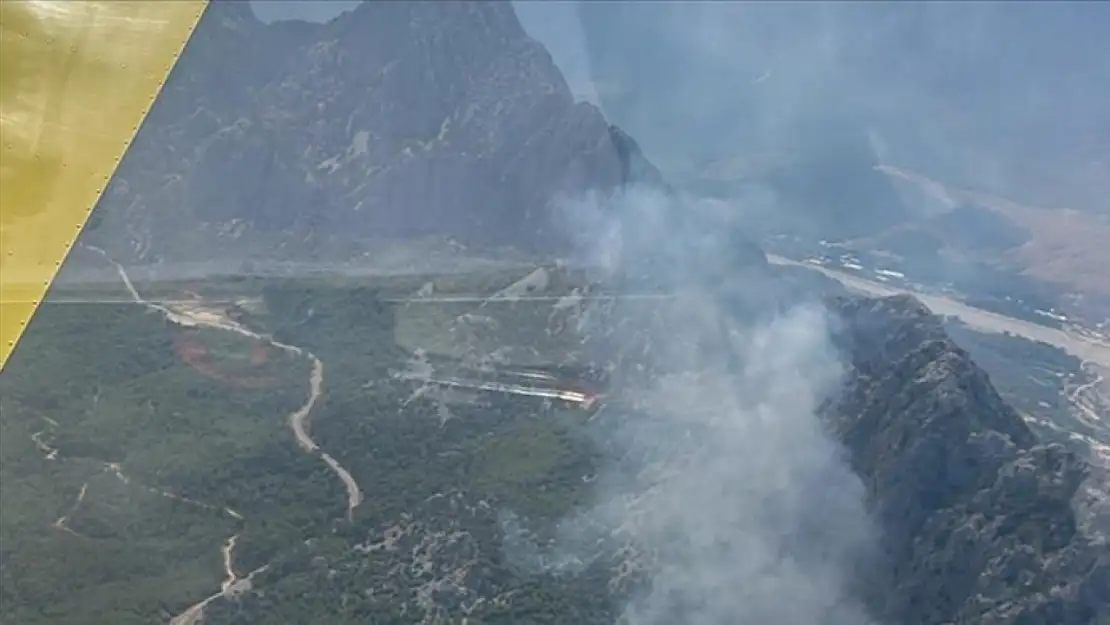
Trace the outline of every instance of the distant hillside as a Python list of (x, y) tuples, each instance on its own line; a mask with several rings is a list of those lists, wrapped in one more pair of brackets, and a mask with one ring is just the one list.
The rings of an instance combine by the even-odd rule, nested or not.
[[(46, 304), (0, 382), (2, 495), (0, 521), (0, 619), (20, 625), (185, 623), (203, 607), (207, 624), (431, 625), (564, 623), (837, 625), (958, 625), (1101, 625), (1110, 619), (1110, 552), (1076, 510), (1089, 467), (1062, 447), (1042, 444), (932, 314), (913, 298), (819, 297), (822, 280), (771, 268), (745, 228), (713, 202), (680, 202), (679, 194), (634, 188), (622, 197), (622, 218), (593, 229), (617, 239), (604, 263), (535, 262), (517, 275), (478, 267), (420, 276), (236, 277), (204, 286), (235, 303), (169, 313), (158, 305)], [(606, 196), (634, 181), (666, 186), (636, 145), (690, 139), (723, 182), (766, 202), (751, 221), (778, 226), (805, 224), (841, 235), (883, 232), (921, 216), (948, 236), (944, 213), (897, 202), (900, 183), (876, 167), (882, 151), (852, 101), (794, 98), (801, 110), (769, 114), (790, 89), (740, 110), (682, 82), (691, 73), (648, 46), (624, 48), (623, 4), (582, 4), (615, 13), (591, 26), (615, 69), (634, 68), (639, 82), (629, 110), (662, 102), (660, 115), (619, 131), (592, 105), (577, 104), (544, 48), (525, 34), (507, 2), (369, 2), (327, 24), (259, 23), (241, 1), (212, 4), (85, 236), (124, 264), (262, 259), (323, 268), (387, 247), (425, 259), (443, 246), (552, 252), (566, 243), (555, 204), (561, 194)], [(596, 411), (576, 411), (531, 397), (438, 393), (397, 376), (419, 349), (427, 359), (606, 371)], [(784, 23), (755, 22), (751, 32), (802, 46), (815, 43)], [(139, 299), (165, 294), (135, 272)], [(977, 209), (962, 216), (990, 229), (992, 214)], [(762, 66), (749, 82), (774, 85)], [(805, 77), (825, 81), (819, 65)], [(743, 41), (755, 53), (764, 38)]]
[(509, 2), (412, 3), (368, 2), (326, 24), (257, 21), (246, 2), (212, 2), (99, 207), (86, 242), (99, 245), (121, 259), (146, 262), (255, 257), (281, 260), (350, 259), (386, 240), (434, 237), (468, 245), (546, 249), (557, 248), (561, 234), (551, 204), (562, 195), (612, 191), (628, 181), (636, 144), (608, 124), (596, 107), (575, 103), (565, 81), (542, 46), (524, 34)]
[(885, 165), (878, 168), (894, 181), (904, 202), (917, 207), (924, 216), (852, 243), (872, 249), (888, 250), (922, 260), (941, 253), (970, 265), (978, 263), (1010, 271), (1064, 294), (1055, 305), (1062, 309), (1070, 309), (1095, 322), (1105, 319), (1110, 312), (1110, 279), (1103, 268), (1110, 265), (1110, 217), (1073, 210), (1044, 207), (945, 184), (910, 170)]
[[(884, 4), (734, 3), (677, 4), (576, 2), (588, 73), (576, 81), (592, 83), (604, 113), (639, 138), (648, 154), (666, 171), (687, 172), (692, 179), (742, 198), (753, 184), (774, 194), (767, 202), (796, 217), (794, 228), (812, 224), (831, 237), (861, 233), (916, 214), (900, 204), (867, 167), (881, 162), (918, 171), (939, 181), (1049, 207), (1065, 207), (1102, 214), (1110, 213), (1110, 169), (1106, 138), (1110, 136), (1110, 54), (1110, 5), (1103, 3), (888, 3)], [(765, 223), (777, 216), (770, 208), (757, 222)]]

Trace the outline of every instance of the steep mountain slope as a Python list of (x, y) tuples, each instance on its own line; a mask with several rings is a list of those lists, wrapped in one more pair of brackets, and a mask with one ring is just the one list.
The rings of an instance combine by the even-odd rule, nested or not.
[[(593, 106), (576, 104), (544, 49), (523, 34), (508, 3), (372, 2), (326, 25), (258, 23), (242, 3), (215, 3), (110, 190), (89, 241), (130, 262), (255, 257), (340, 260), (366, 252), (380, 242), (438, 235), (480, 247), (508, 245), (536, 250), (558, 246), (557, 196), (611, 191), (633, 179), (660, 180), (629, 136), (611, 127)], [(350, 516), (299, 495), (327, 471), (293, 446), (280, 425), (290, 409), (266, 404), (264, 416), (237, 409), (231, 389), (217, 397), (172, 359), (169, 346), (154, 347), (182, 381), (123, 377), (138, 388), (117, 400), (135, 411), (98, 410), (103, 357), (93, 348), (71, 402), (41, 404), (63, 425), (86, 410), (85, 431), (112, 438), (132, 425), (140, 452), (148, 436), (186, 449), (203, 423), (229, 427), (248, 417), (280, 449), (252, 449), (257, 484), (240, 485), (246, 459), (208, 456), (144, 453), (146, 476), (268, 514), (251, 517), (237, 571), (262, 570), (236, 601), (213, 600), (208, 622), (411, 623), (526, 622), (613, 623), (617, 607), (652, 580), (651, 561), (631, 558), (634, 539), (659, 539), (686, 566), (682, 540), (716, 552), (714, 541), (666, 526), (631, 537), (578, 577), (539, 575), (512, 561), (504, 512), (515, 507), (552, 522), (596, 494), (598, 465), (627, 450), (679, 462), (651, 470), (628, 500), (612, 498), (618, 519), (651, 523), (650, 492), (675, 469), (680, 487), (709, 487), (721, 499), (753, 482), (756, 492), (783, 507), (817, 552), (768, 556), (773, 567), (797, 554), (804, 565), (824, 562), (824, 543), (841, 539), (809, 501), (813, 492), (759, 472), (702, 474), (695, 429), (714, 434), (717, 423), (680, 422), (684, 430), (641, 431), (630, 448), (599, 446), (589, 422), (513, 400), (499, 403), (417, 397), (379, 373), (396, 357), (394, 318), (419, 308), (368, 305), (375, 293), (292, 283), (302, 297), (268, 328), (327, 363), (327, 381), (307, 385), (327, 395), (312, 415), (314, 432), (367, 489), (367, 502)], [(839, 298), (828, 304), (842, 323), (836, 338), (849, 367), (841, 389), (822, 411), (845, 447), (883, 532), (883, 564), (864, 580), (868, 608), (890, 625), (1077, 625), (1106, 619), (1109, 556), (1079, 522), (1072, 503), (1086, 473), (1081, 462), (1059, 448), (1041, 445), (929, 313), (912, 300)], [(617, 382), (650, 386), (666, 375), (703, 395), (666, 398), (691, 403), (730, 387), (697, 386), (698, 366), (734, 373), (787, 350), (788, 332), (748, 353), (720, 355), (733, 330), (717, 312), (728, 309), (753, 327), (800, 300), (814, 299), (800, 280), (784, 286), (738, 232), (670, 213), (663, 219), (625, 224), (625, 244), (645, 251), (622, 267), (614, 286), (678, 288), (700, 306), (678, 303), (670, 317), (654, 302), (584, 310), (524, 302), (494, 314), (479, 304), (458, 313), (485, 329), (443, 339), (495, 345), (553, 334), (553, 320), (576, 340), (574, 312), (595, 313), (592, 325), (615, 332), (596, 336), (584, 358), (618, 360)], [(843, 142), (807, 143), (800, 132), (794, 148), (808, 156), (804, 170), (782, 173), (781, 184), (812, 201)], [(673, 622), (734, 588), (728, 578), (723, 589), (707, 584), (667, 605)], [(130, 311), (100, 337), (106, 347), (121, 344), (111, 333), (130, 332), (168, 345), (166, 328), (135, 325)], [(49, 344), (55, 357), (25, 378), (48, 381), (65, 366), (63, 346)], [(736, 436), (744, 445), (715, 447), (711, 435), (706, 455), (764, 451), (758, 437)], [(775, 430), (773, 413), (750, 432), (780, 434), (776, 452), (795, 450), (792, 433)], [(26, 455), (35, 455), (37, 412), (22, 415)], [(722, 546), (763, 541), (722, 523)], [(802, 379), (787, 356), (774, 372)], [(804, 405), (791, 416), (808, 428), (813, 416)], [(65, 329), (88, 321), (65, 312)], [(773, 453), (762, 457), (771, 469), (785, 467)], [(629, 400), (632, 420), (649, 410)], [(219, 436), (207, 445), (239, 449)], [(196, 420), (179, 420), (178, 403)], [(96, 387), (96, 400), (76, 395)]]
[[(835, 320), (834, 338), (847, 369), (842, 387), (821, 411), (867, 491), (868, 508), (881, 528), (879, 564), (868, 564), (857, 588), (878, 623), (905, 625), (977, 624), (1072, 625), (1103, 623), (1110, 615), (1110, 550), (1106, 542), (1107, 510), (1093, 486), (1106, 483), (1106, 476), (1060, 445), (1040, 443), (1019, 415), (999, 397), (986, 373), (946, 334), (941, 321), (915, 299), (903, 296), (881, 299), (839, 296), (825, 300)], [(589, 328), (586, 355), (611, 365), (610, 402), (633, 397), (690, 363), (657, 354), (675, 346), (665, 337), (689, 333), (675, 324), (673, 302), (634, 302), (607, 304), (578, 312), (572, 307), (524, 303), (481, 325), (501, 329), (486, 333), (485, 350), (501, 344), (494, 337), (512, 326), (517, 337), (541, 337), (549, 343), (583, 321)], [(776, 292), (780, 307), (807, 298), (749, 276), (745, 282)], [(464, 315), (441, 327), (444, 334), (465, 335), (472, 316)], [(742, 370), (756, 365), (751, 354), (739, 353), (732, 365)], [(668, 458), (659, 473), (682, 472), (684, 460)], [(763, 311), (773, 302), (748, 302), (744, 303)], [(638, 412), (627, 419), (646, 419)], [(475, 313), (496, 316), (496, 310)]]
[(246, 2), (213, 2), (98, 209), (96, 227), (88, 240), (123, 258), (148, 261), (247, 257), (337, 259), (359, 254), (380, 240), (437, 236), (468, 244), (552, 247), (559, 233), (551, 205), (563, 192), (608, 191), (620, 185), (629, 174), (629, 145), (591, 105), (576, 104), (546, 51), (523, 32), (509, 3), (470, 2), (430, 3), (368, 2), (328, 23), (280, 22), (266, 26), (255, 18)]
[(938, 319), (912, 298), (897, 297), (878, 300), (841, 298), (832, 301), (832, 308), (845, 323), (839, 338), (852, 368), (844, 394), (826, 411), (851, 454), (853, 467), (865, 482), (877, 516), (884, 528), (885, 566), (880, 568), (879, 612), (898, 624), (1100, 624), (1110, 617), (1110, 553), (1103, 539), (1089, 534), (1077, 513), (1088, 468), (1083, 461), (1058, 445), (1040, 445), (1020, 417), (998, 397), (985, 373), (947, 337)]

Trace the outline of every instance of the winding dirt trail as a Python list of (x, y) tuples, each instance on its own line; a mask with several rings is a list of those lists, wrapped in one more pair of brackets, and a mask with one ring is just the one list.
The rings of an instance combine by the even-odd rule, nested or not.
[(308, 419), (323, 393), (324, 363), (312, 353), (297, 346), (284, 343), (254, 331), (218, 313), (183, 303), (173, 308), (148, 301), (138, 292), (123, 266), (110, 257), (100, 248), (86, 246), (90, 250), (96, 252), (112, 264), (135, 302), (162, 314), (172, 322), (185, 327), (203, 327), (222, 330), (264, 342), (283, 351), (307, 358), (312, 362), (312, 369), (309, 380), (310, 394), (305, 403), (288, 417), (289, 425), (299, 446), (308, 453), (320, 453), (322, 459), (337, 475), (345, 485), (348, 497), (348, 518), (353, 517), (353, 511), (364, 501), (361, 489), (349, 471), (343, 467), (332, 457), (321, 449), (309, 434)]
[[(110, 472), (123, 484), (139, 488), (153, 494), (207, 510), (220, 510), (236, 521), (243, 521), (245, 517), (230, 507), (222, 507), (195, 500), (160, 488), (133, 483), (130, 477), (123, 472), (120, 463), (89, 459), (88, 461), (100, 465), (104, 471)], [(68, 526), (68, 521), (78, 509), (85, 499), (88, 493), (89, 481), (86, 481), (79, 491), (74, 502), (68, 512), (56, 520), (53, 524), (55, 528), (76, 534)], [(43, 438), (49, 434), (48, 430), (41, 430), (33, 433), (30, 437), (46, 460), (60, 460), (60, 451)], [(43, 417), (50, 429), (58, 427), (57, 421)]]
[[(254, 576), (268, 570), (268, 565), (263, 565), (242, 578), (234, 578), (234, 573), (230, 572), (231, 579), (223, 582), (220, 591), (195, 604), (179, 615), (172, 618), (167, 625), (197, 625), (202, 622), (205, 608), (213, 601), (220, 598), (237, 596), (252, 589)], [(225, 545), (225, 562), (229, 562), (230, 554), (229, 542), (233, 547), (233, 541), (229, 540)]]
[(1077, 417), (1090, 427), (1102, 429), (1110, 429), (1110, 412), (1106, 411), (1110, 405), (1110, 401), (1102, 394), (1102, 388), (1105, 384), (1103, 370), (1090, 361), (1084, 361), (1081, 365), (1081, 370), (1090, 376), (1089, 381), (1073, 387), (1065, 392), (1066, 399), (1078, 412)]
[[(347, 518), (352, 521), (354, 510), (363, 502), (363, 494), (352, 474), (330, 455), (323, 451), (311, 437), (309, 430), (309, 417), (323, 394), (324, 364), (316, 355), (297, 346), (284, 343), (254, 331), (217, 312), (186, 303), (171, 307), (148, 301), (137, 290), (123, 266), (110, 257), (104, 250), (91, 246), (84, 246), (89, 250), (97, 253), (113, 265), (135, 303), (160, 313), (173, 323), (185, 327), (202, 327), (221, 330), (264, 342), (283, 351), (309, 359), (313, 365), (309, 379), (310, 394), (305, 403), (289, 415), (287, 421), (297, 443), (307, 454), (319, 453), (321, 458), (344, 483), (347, 493)], [(240, 534), (234, 534), (221, 547), (225, 576), (220, 591), (195, 604), (169, 621), (169, 625), (196, 625), (202, 621), (205, 608), (216, 599), (241, 593), (250, 589), (254, 577), (267, 569), (268, 565), (260, 567), (242, 578), (237, 577), (233, 565), (233, 552)], [(241, 516), (227, 508), (228, 513), (241, 520)], [(125, 479), (116, 466), (115, 470), (118, 477)]]
[(235, 573), (233, 564), (232, 553), (240, 534), (236, 534), (229, 537), (221, 549), (225, 574), (225, 579), (221, 584), (221, 592), (225, 594), (239, 581)]

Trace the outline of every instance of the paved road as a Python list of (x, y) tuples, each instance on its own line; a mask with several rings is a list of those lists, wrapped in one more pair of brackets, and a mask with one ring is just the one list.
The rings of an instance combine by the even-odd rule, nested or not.
[(919, 292), (867, 279), (848, 273), (768, 254), (768, 259), (772, 264), (798, 266), (818, 271), (838, 281), (851, 290), (870, 295), (885, 296), (904, 294), (913, 295), (936, 314), (956, 317), (969, 326), (979, 331), (999, 333), (1005, 332), (1053, 345), (1087, 362), (1094, 363), (1103, 368), (1110, 370), (1110, 344), (1092, 342), (1065, 331), (1009, 317), (974, 307), (947, 297)]
[[(851, 290), (871, 295), (883, 296), (906, 294), (914, 295), (936, 314), (956, 317), (971, 327), (981, 331), (1001, 333), (1006, 332), (1053, 345), (1085, 361), (1091, 362), (1110, 372), (1110, 344), (1094, 342), (1067, 332), (983, 310), (944, 296), (929, 294), (870, 280), (845, 272), (800, 262), (774, 255), (767, 255), (771, 264), (798, 266), (821, 272), (843, 284)], [(516, 297), (487, 297), (466, 294), (410, 298), (391, 298), (387, 301), (411, 303), (483, 303), (525, 301), (558, 301), (563, 297), (546, 295), (528, 295)], [(582, 299), (668, 299), (675, 296), (664, 294), (645, 294), (616, 296), (602, 294), (582, 297)], [(47, 298), (49, 303), (104, 303), (115, 298), (95, 299), (56, 297)], [(186, 303), (173, 301), (154, 301), (150, 303), (171, 306)], [(119, 303), (129, 303), (126, 299), (120, 298)]]
[[(660, 300), (675, 299), (676, 295), (663, 293), (650, 294), (607, 294), (572, 296), (566, 295), (485, 296), (470, 294), (418, 297), (394, 297), (382, 298), (383, 302), (414, 304), (472, 303), (555, 302), (568, 299), (579, 299), (584, 301), (605, 300)], [(135, 304), (134, 300), (121, 296), (108, 296), (99, 298), (57, 296), (46, 299), (46, 304)], [(145, 301), (165, 306), (176, 306), (194, 304), (195, 300), (161, 299), (152, 298)], [(205, 305), (234, 304), (234, 299), (204, 298)]]

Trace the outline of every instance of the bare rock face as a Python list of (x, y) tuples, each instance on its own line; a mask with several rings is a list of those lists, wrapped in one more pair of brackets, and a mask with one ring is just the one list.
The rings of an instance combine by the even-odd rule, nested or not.
[(843, 394), (827, 413), (850, 452), (853, 465), (867, 486), (877, 518), (882, 522), (887, 561), (878, 581), (877, 610), (893, 622), (909, 624), (1100, 624), (1110, 617), (1110, 552), (1095, 538), (1082, 533), (1074, 504), (1087, 473), (1086, 463), (1058, 445), (1040, 445), (1020, 417), (998, 397), (985, 373), (945, 335), (938, 319), (910, 297), (882, 299), (834, 299), (831, 306), (844, 322), (839, 337), (853, 369)]
[(595, 107), (575, 101), (546, 50), (524, 33), (509, 2), (406, 3), (370, 1), (326, 24), (258, 22), (245, 2), (224, 1), (211, 4), (98, 210), (98, 226), (90, 237), (121, 257), (147, 261), (250, 256), (296, 260), (350, 258), (380, 241), (434, 236), (472, 245), (541, 248), (555, 246), (559, 235), (551, 206), (560, 196), (614, 190), (629, 178), (631, 140), (609, 125)]
[[(508, 2), (369, 2), (327, 24), (260, 23), (244, 2), (213, 2), (106, 195), (88, 240), (124, 261), (165, 262), (207, 259), (344, 260), (366, 253), (382, 242), (441, 236), (466, 246), (551, 250), (561, 245), (556, 203), (561, 196), (611, 192), (632, 181), (661, 182), (631, 138), (613, 127), (591, 105), (576, 103), (547, 52), (523, 32)], [(883, 528), (884, 561), (866, 587), (879, 622), (903, 625), (1073, 625), (1110, 622), (1110, 553), (1084, 532), (1072, 506), (1088, 473), (1083, 462), (1058, 446), (1040, 445), (1012, 408), (999, 399), (986, 374), (946, 336), (938, 320), (912, 298), (862, 299), (844, 297), (828, 301), (840, 321), (836, 337), (850, 366), (843, 391), (824, 411), (865, 485), (877, 520)], [(763, 311), (790, 299), (773, 284), (759, 250), (724, 232), (702, 245), (703, 256), (675, 253), (718, 268), (703, 285), (733, 299)], [(460, 498), (446, 498), (436, 506), (471, 506), (455, 516), (482, 522), (399, 526), (400, 546), (411, 551), (426, 535), (469, 532), (459, 551), (429, 551), (425, 562), (466, 561), (466, 580), (450, 589), (455, 604), (500, 596), (484, 590), (481, 577), (496, 564), (483, 562), (475, 535), (492, 531), (492, 513)], [(435, 612), (431, 597), (448, 584), (396, 577), (397, 591), (415, 609)], [(537, 315), (537, 324), (570, 317), (571, 299)], [(662, 252), (644, 255), (649, 277), (675, 259)], [(590, 593), (574, 591), (565, 607), (570, 615)], [(599, 326), (619, 321), (619, 312), (601, 311)], [(428, 514), (448, 519), (457, 512), (436, 509)], [(364, 312), (367, 302), (352, 300), (351, 306)], [(625, 353), (637, 342), (621, 339)], [(586, 622), (613, 622), (605, 615)]]

